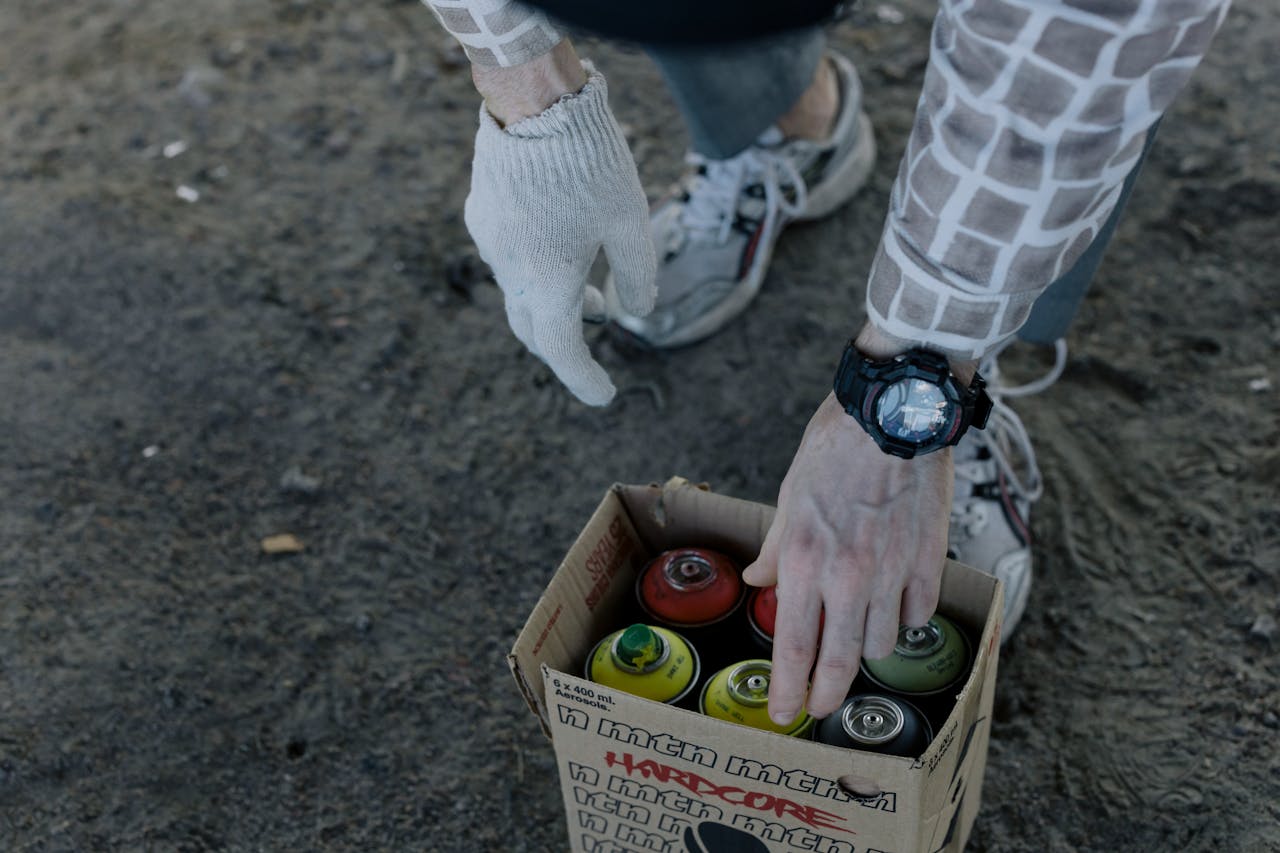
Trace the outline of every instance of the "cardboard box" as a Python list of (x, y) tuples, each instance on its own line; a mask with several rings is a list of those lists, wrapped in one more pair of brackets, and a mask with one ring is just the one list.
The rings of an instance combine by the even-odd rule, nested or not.
[(592, 646), (613, 628), (633, 591), (636, 574), (654, 554), (674, 546), (697, 545), (721, 549), (748, 562), (757, 554), (773, 515), (773, 508), (712, 493), (677, 478), (662, 486), (613, 486), (565, 558), (521, 632), (508, 659), (517, 684), (555, 746), (566, 812), (570, 849), (576, 853), (651, 851), (713, 853), (802, 850), (826, 853), (931, 853), (962, 850), (978, 809), (986, 760), (999, 642), (1001, 589), (994, 578), (965, 566), (949, 562), (943, 576), (940, 608), (977, 637), (977, 659), (951, 714), (922, 758), (912, 759), (838, 748), (739, 726), (602, 687), (581, 677), (584, 661)]

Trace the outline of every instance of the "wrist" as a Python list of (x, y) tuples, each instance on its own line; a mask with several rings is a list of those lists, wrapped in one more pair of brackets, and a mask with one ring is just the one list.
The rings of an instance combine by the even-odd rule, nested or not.
[(489, 113), (504, 127), (530, 117), (540, 114), (563, 96), (581, 91), (587, 81), (587, 73), (568, 38), (560, 41), (550, 52), (523, 64), (506, 68), (472, 67), (472, 77), (478, 92), (482, 95)]
[[(854, 347), (866, 357), (880, 361), (887, 360), (908, 350), (921, 345), (917, 342), (904, 340), (888, 335), (868, 321), (854, 339)], [(976, 373), (978, 364), (977, 360), (960, 360), (953, 358), (947, 358), (951, 372), (962, 385), (968, 386)]]

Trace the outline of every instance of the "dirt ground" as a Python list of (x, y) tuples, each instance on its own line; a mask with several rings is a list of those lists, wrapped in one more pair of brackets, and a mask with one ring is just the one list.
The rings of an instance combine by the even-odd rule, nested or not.
[[(506, 330), (500, 293), (476, 263), (462, 220), (477, 102), (463, 58), (417, 1), (88, 0), (6, 0), (0, 10), (0, 851), (228, 850), (563, 851), (566, 835), (552, 752), (514, 687), (502, 657), (558, 561), (609, 484), (684, 476), (736, 496), (772, 502), (807, 418), (824, 394), (842, 342), (862, 321), (862, 288), (925, 67), (932, 3), (867, 4), (831, 36), (861, 67), (883, 154), (869, 189), (833, 218), (785, 234), (758, 304), (712, 343), (664, 355), (635, 354), (593, 328), (594, 347), (622, 391), (603, 412), (576, 404)], [(1073, 330), (1067, 374), (1048, 392), (1020, 403), (1049, 486), (1034, 512), (1037, 578), (1026, 620), (1003, 654), (984, 802), (971, 851), (1280, 851), (1280, 420), (1280, 2), (1242, 1), (1166, 124), (1108, 258)], [(686, 138), (645, 54), (584, 39), (581, 51), (603, 67), (651, 196), (677, 175)], [(306, 549), (288, 557), (262, 555), (261, 538), (294, 533)], [(1043, 354), (1013, 350), (1004, 363), (1017, 376), (1043, 370)]]

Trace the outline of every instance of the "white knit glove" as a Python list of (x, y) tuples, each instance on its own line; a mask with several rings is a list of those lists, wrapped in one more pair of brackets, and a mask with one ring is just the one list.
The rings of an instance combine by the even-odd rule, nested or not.
[(629, 148), (608, 106), (606, 80), (586, 61), (582, 62), (589, 79), (581, 92), (562, 98), (540, 114), (502, 128), (482, 105), (474, 157), (471, 190), (465, 204), (465, 221), (482, 258), (489, 264), (504, 294), (507, 317), (513, 332), (531, 352), (542, 359), (573, 394), (589, 405), (605, 405), (616, 391), (605, 370), (592, 358), (583, 336), (584, 299), (588, 315), (604, 313), (601, 293), (587, 284), (588, 269), (603, 246), (623, 305), (628, 312), (642, 316), (652, 310), (655, 297), (656, 258), (650, 232), (648, 206)]

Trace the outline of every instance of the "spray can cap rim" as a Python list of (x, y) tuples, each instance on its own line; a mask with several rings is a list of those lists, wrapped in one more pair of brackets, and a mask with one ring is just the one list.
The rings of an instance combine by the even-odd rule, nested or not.
[(924, 657), (934, 654), (946, 644), (947, 635), (940, 618), (935, 614), (923, 627), (900, 626), (895, 653), (901, 656), (911, 658)]
[(726, 676), (726, 689), (734, 700), (747, 707), (763, 707), (767, 705), (767, 699), (772, 669), (771, 662), (763, 659), (752, 659), (738, 664)]
[(695, 551), (690, 550), (676, 553), (665, 565), (663, 570), (669, 585), (678, 590), (688, 592), (703, 589), (715, 582), (719, 574), (716, 569), (705, 557)]
[(611, 650), (615, 661), (620, 667), (636, 672), (649, 672), (661, 666), (669, 656), (669, 647), (661, 635), (649, 626), (642, 623), (632, 625), (620, 632), (614, 642)]
[(856, 742), (869, 745), (883, 744), (898, 736), (905, 726), (905, 713), (900, 705), (887, 697), (867, 695), (854, 698), (846, 704), (841, 714), (841, 722), (846, 734)]

